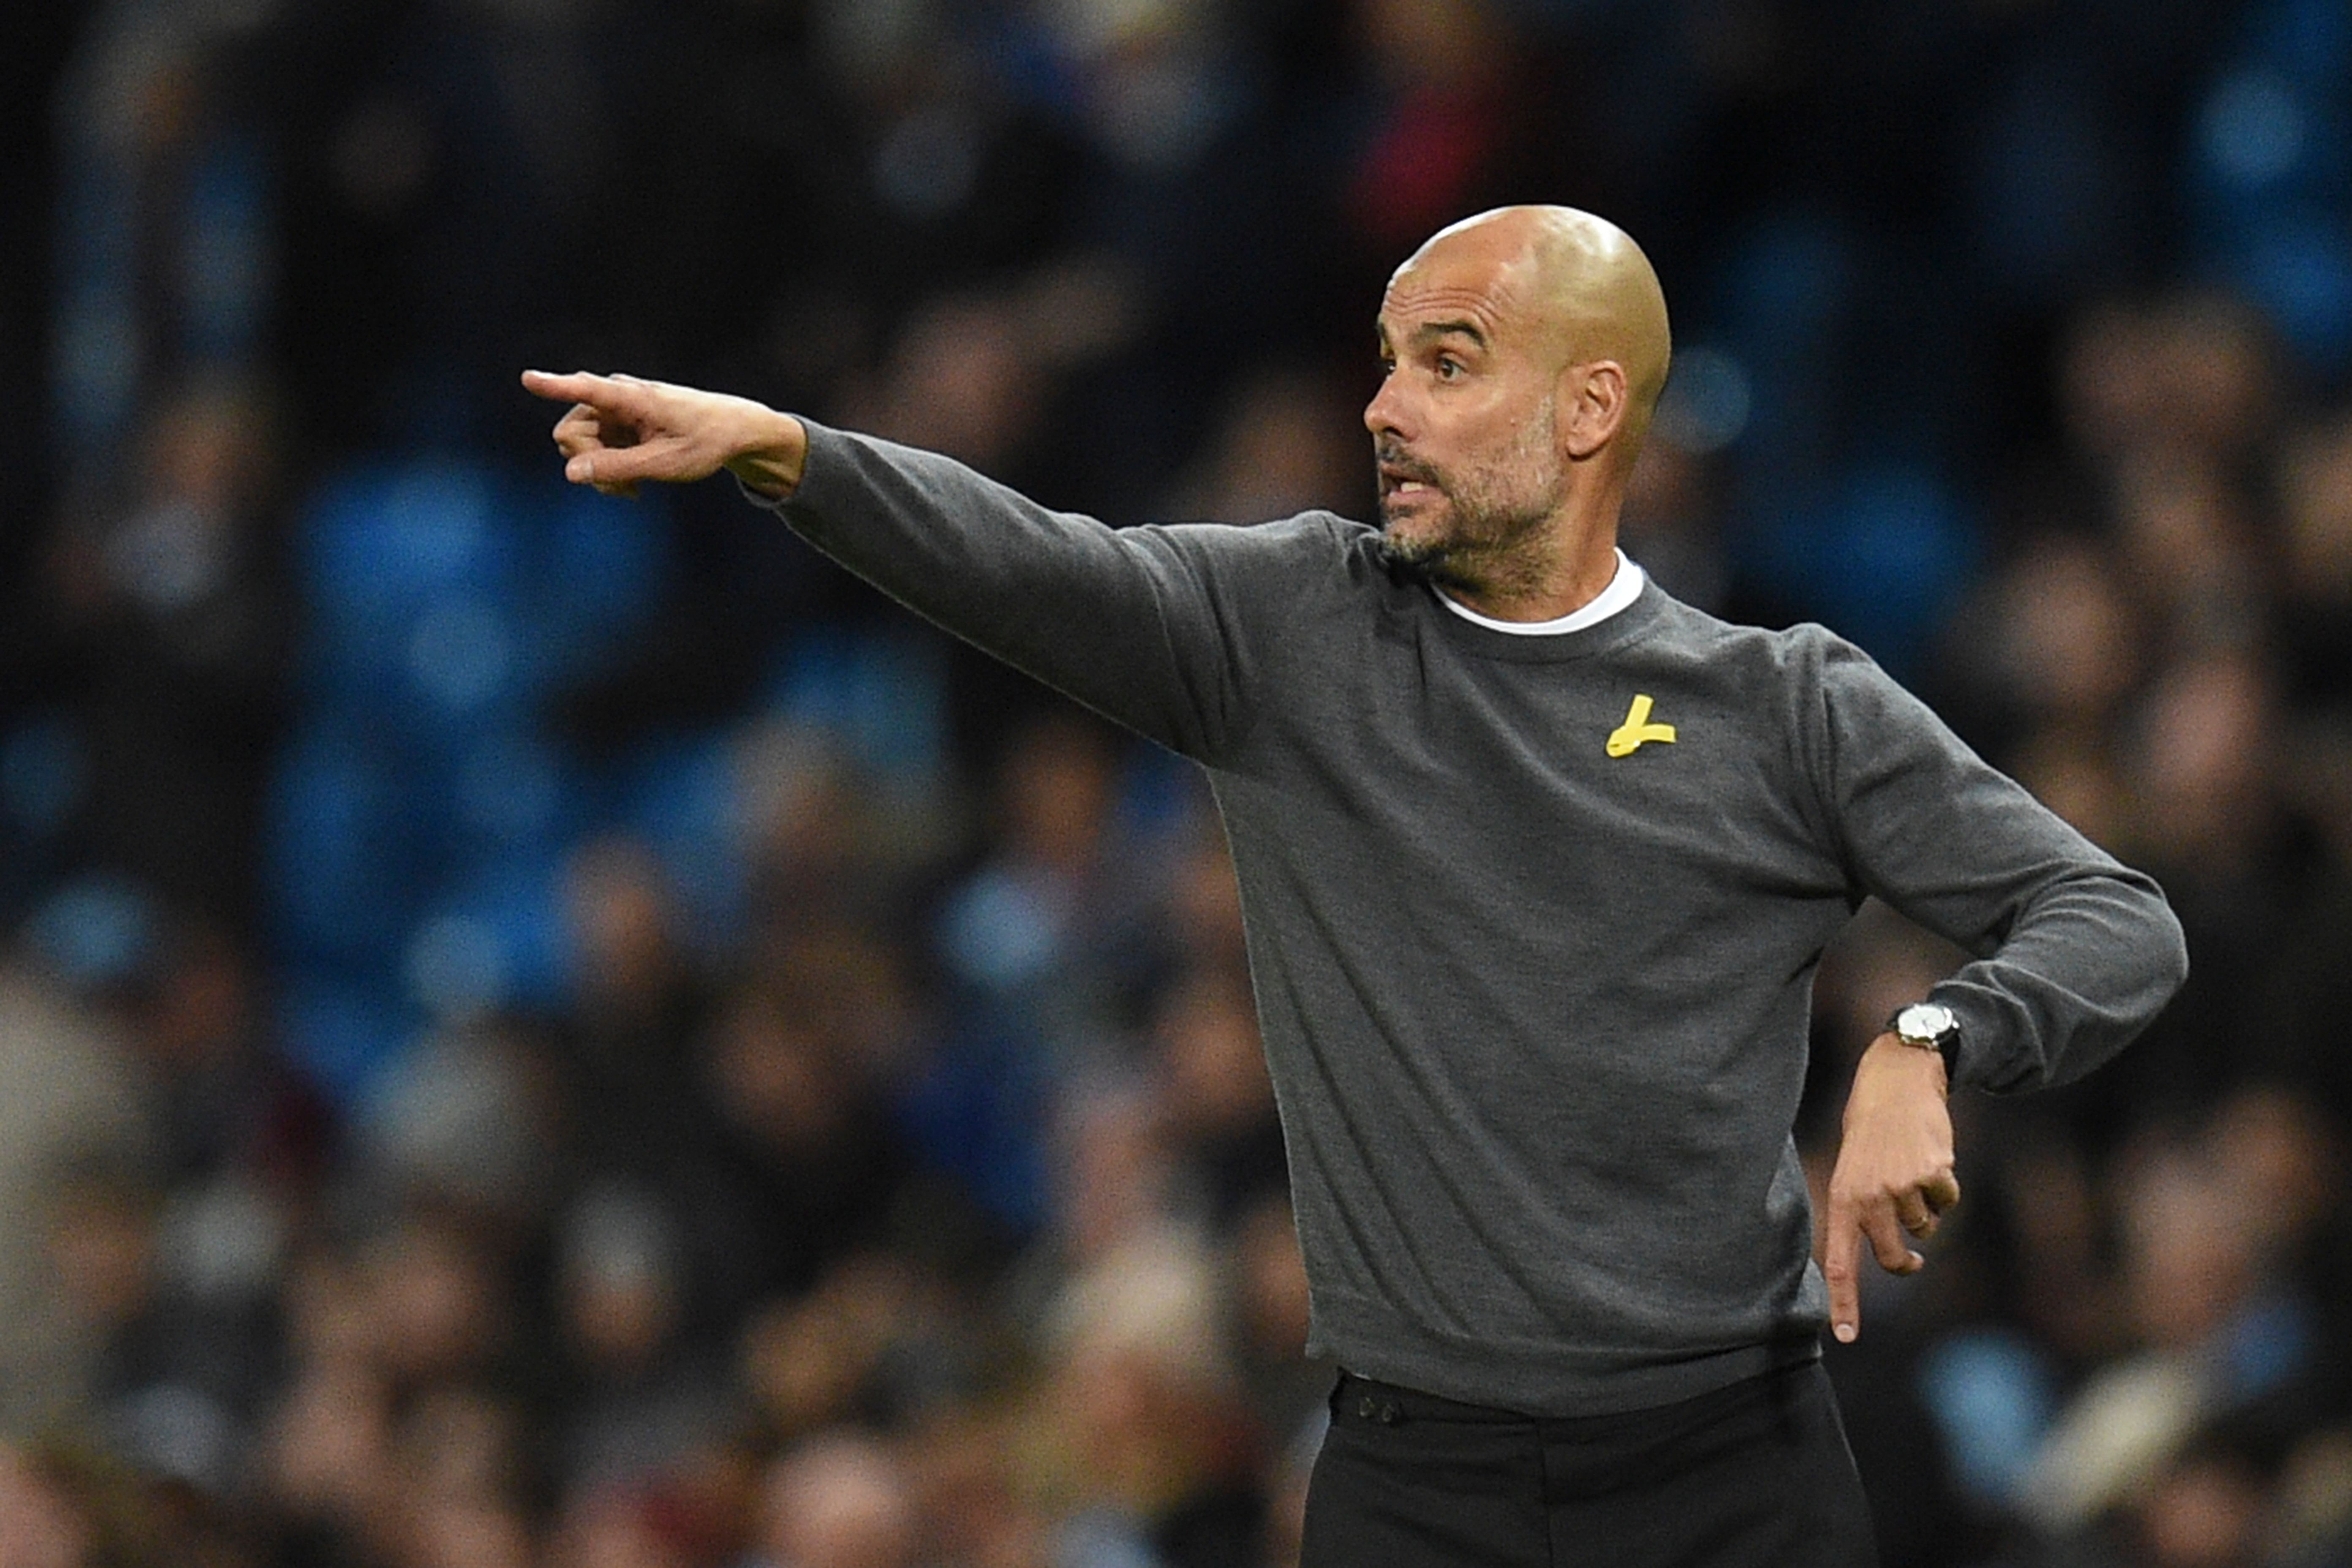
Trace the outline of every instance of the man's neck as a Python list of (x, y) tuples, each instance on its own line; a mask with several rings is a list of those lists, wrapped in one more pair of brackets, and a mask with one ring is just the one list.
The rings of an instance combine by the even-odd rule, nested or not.
[(1645, 574), (1619, 551), (1612, 551), (1614, 573), (1601, 592), (1565, 616), (1543, 620), (1507, 620), (1491, 617), (1467, 606), (1446, 590), (1432, 583), (1432, 592), (1451, 614), (1471, 622), (1499, 631), (1531, 636), (1553, 635), (1582, 630), (1598, 625), (1630, 606), (1639, 596), (1646, 582)]
[[(1618, 562), (1613, 528), (1580, 533), (1555, 525), (1541, 537), (1519, 540), (1495, 551), (1470, 550), (1450, 552), (1430, 572), (1433, 583), (1452, 599), (1480, 615), (1502, 621), (1543, 622), (1569, 616), (1598, 596), (1615, 576)], [(1570, 536), (1578, 540), (1572, 553), (1560, 545)]]

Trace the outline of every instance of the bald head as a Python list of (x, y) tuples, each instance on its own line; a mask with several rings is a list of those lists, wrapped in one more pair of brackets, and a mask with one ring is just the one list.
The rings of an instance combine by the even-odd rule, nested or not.
[(1510, 619), (1549, 619), (1587, 602), (1615, 574), (1615, 530), (1633, 468), (1668, 371), (1669, 332), (1663, 294), (1646, 257), (1621, 229), (1588, 214), (1556, 206), (1511, 206), (1448, 227), (1425, 243), (1391, 279), (1375, 324), (1385, 374), (1364, 415), (1378, 462), (1383, 552), (1392, 563), (1427, 574), (1473, 609)]
[(1664, 384), (1672, 349), (1664, 292), (1645, 255), (1624, 230), (1590, 213), (1558, 205), (1516, 205), (1491, 210), (1453, 224), (1428, 239), (1391, 277), (1390, 293), (1431, 287), (1441, 290), (1486, 289), (1496, 306), (1528, 331), (1530, 346), (1559, 366), (1613, 360), (1624, 372), (1629, 404), (1623, 432), (1637, 446)]

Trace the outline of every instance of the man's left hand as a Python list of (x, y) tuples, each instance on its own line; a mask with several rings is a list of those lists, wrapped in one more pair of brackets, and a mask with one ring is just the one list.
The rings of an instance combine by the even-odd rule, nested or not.
[(1829, 1186), (1824, 1272), (1829, 1290), (1832, 1331), (1840, 1342), (1850, 1342), (1859, 1334), (1859, 1258), (1865, 1237), (1881, 1267), (1894, 1273), (1910, 1275), (1924, 1267), (1926, 1259), (1905, 1240), (1933, 1236), (1942, 1215), (1959, 1200), (1945, 1063), (1937, 1052), (1906, 1044), (1890, 1032), (1876, 1038), (1859, 1061), (1843, 1113), (1842, 1142)]

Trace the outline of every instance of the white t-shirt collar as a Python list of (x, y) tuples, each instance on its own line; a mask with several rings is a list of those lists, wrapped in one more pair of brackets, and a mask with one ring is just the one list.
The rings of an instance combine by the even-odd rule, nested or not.
[(1646, 579), (1643, 570), (1619, 549), (1615, 551), (1615, 570), (1608, 584), (1591, 601), (1562, 616), (1538, 622), (1508, 621), (1486, 616), (1456, 602), (1441, 588), (1432, 587), (1441, 604), (1456, 615), (1475, 624), (1496, 631), (1522, 636), (1556, 635), (1581, 630), (1596, 625), (1631, 605), (1640, 595)]

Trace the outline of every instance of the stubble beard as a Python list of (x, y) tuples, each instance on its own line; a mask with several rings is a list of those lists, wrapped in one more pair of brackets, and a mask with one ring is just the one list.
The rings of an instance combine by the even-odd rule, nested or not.
[(1549, 398), (1522, 425), (1513, 447), (1496, 459), (1465, 473), (1444, 470), (1409, 457), (1399, 444), (1386, 438), (1376, 442), (1376, 460), (1433, 488), (1447, 510), (1447, 526), (1427, 534), (1400, 534), (1399, 525), (1410, 521), (1392, 510), (1385, 491), (1379, 501), (1382, 532), (1380, 547), (1384, 561), (1442, 583), (1468, 583), (1486, 576), (1557, 510), (1566, 488), (1566, 475), (1551, 445), (1552, 403)]

